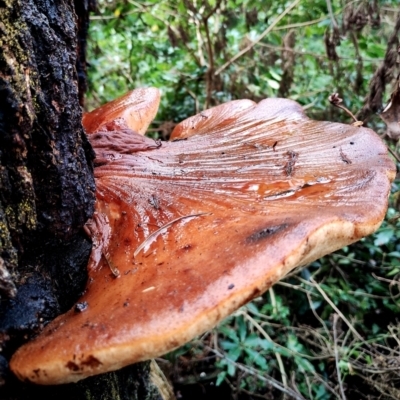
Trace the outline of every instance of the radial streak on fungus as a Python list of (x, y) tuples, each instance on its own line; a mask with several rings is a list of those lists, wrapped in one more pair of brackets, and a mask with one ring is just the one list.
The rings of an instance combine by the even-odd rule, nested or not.
[(137, 248), (133, 253), (134, 257), (138, 257), (137, 256), (141, 250), (145, 249), (146, 246), (150, 246), (151, 242), (159, 235), (175, 223), (184, 219), (186, 219), (198, 217), (205, 215), (209, 215), (209, 213), (199, 213), (197, 214), (193, 214), (179, 217), (167, 223), (149, 235)]
[[(114, 133), (112, 123), (103, 125), (101, 135), (109, 136), (114, 156), (107, 158), (103, 139), (101, 149), (96, 148), (96, 140), (92, 140), (96, 153), (97, 213), (104, 216), (104, 230), (110, 229), (110, 240), (102, 241), (102, 254), (107, 254), (120, 271), (119, 279), (114, 279), (104, 257), (99, 257), (99, 249), (94, 248), (86, 292), (78, 302), (88, 304), (83, 312), (70, 311), (49, 324), (39, 336), (18, 350), (11, 361), (11, 368), (19, 378), (42, 384), (73, 382), (95, 374), (118, 369), (128, 364), (158, 356), (177, 347), (213, 326), (243, 304), (262, 293), (296, 266), (305, 264), (373, 232), (380, 224), (385, 214), (390, 184), (396, 171), (380, 138), (369, 129), (333, 123), (312, 121), (306, 117), (298, 103), (282, 99), (267, 99), (256, 104), (248, 100), (230, 102), (206, 111), (183, 122), (176, 127), (171, 139), (186, 139), (162, 143), (159, 147), (121, 125)], [(139, 251), (151, 233), (157, 237), (149, 243), (149, 251)], [(162, 235), (153, 232), (168, 225)], [(339, 149), (351, 163), (343, 162)], [(132, 138), (130, 147), (125, 144), (128, 137)], [(181, 218), (201, 214), (201, 218)]]

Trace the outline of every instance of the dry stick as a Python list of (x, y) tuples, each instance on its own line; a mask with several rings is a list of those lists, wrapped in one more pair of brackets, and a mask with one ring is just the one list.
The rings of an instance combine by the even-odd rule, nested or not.
[[(131, 14), (142, 12), (149, 12), (147, 8), (138, 4), (137, 2), (129, 1), (132, 5), (133, 4), (137, 6), (141, 6), (141, 10), (135, 10), (129, 11), (118, 16), (112, 15), (113, 16), (96, 15), (92, 15), (88, 18), (91, 20), (107, 20), (118, 19), (123, 18)], [(317, 24), (330, 18), (324, 15), (323, 17), (313, 20), (299, 23), (295, 23), (282, 26), (274, 28), (274, 31), (278, 30), (282, 30), (303, 27)], [(152, 17), (159, 19), (157, 16), (152, 13)], [(175, 16), (174, 14), (170, 14), (171, 16)], [(384, 7), (380, 8), (384, 10)]]
[(200, 28), (200, 21), (193, 16), (192, 17), (195, 23), (196, 31), (197, 44), (198, 56), (200, 63), (201, 66), (204, 66), (206, 64), (202, 48), (203, 46), (203, 39), (201, 35)]
[(307, 298), (310, 306), (310, 308), (315, 318), (319, 321), (323, 328), (325, 332), (329, 339), (331, 339), (329, 330), (326, 325), (324, 321), (322, 319), (317, 313), (314, 308), (312, 304), (312, 301), (310, 293), (306, 293)]
[[(328, 303), (338, 314), (357, 338), (362, 341), (365, 341), (348, 320), (332, 301), (313, 278), (310, 278), (310, 282), (315, 286), (322, 296)], [(303, 281), (306, 282), (308, 281)]]
[(355, 122), (356, 123), (360, 122), (362, 125), (362, 121), (357, 120), (357, 119), (353, 113), (348, 109), (344, 106), (339, 104), (330, 103), (332, 104), (336, 107), (341, 109), (347, 113), (347, 114), (351, 116), (351, 117)]
[(387, 146), (388, 151), (392, 154), (391, 155), (398, 161), (396, 162), (400, 162), (400, 159), (395, 152), (392, 151), (388, 145)]
[(276, 25), (282, 20), (284, 16), (290, 12), (293, 8), (299, 4), (301, 0), (296, 0), (288, 6), (283, 13), (281, 13), (265, 31), (253, 42), (233, 57), (218, 69), (215, 73), (216, 77), (218, 75), (230, 65), (243, 55), (253, 48), (256, 44), (260, 42), (267, 34), (271, 32)]
[(255, 376), (260, 380), (268, 384), (284, 393), (289, 395), (293, 397), (294, 399), (299, 400), (305, 400), (304, 398), (293, 390), (289, 388), (284, 388), (278, 381), (273, 378), (269, 376), (260, 375), (257, 370), (251, 367), (245, 366), (241, 364), (231, 360), (222, 353), (207, 346), (208, 350), (212, 352), (219, 357), (226, 360), (228, 363), (233, 364), (236, 368), (253, 376)]
[(333, 28), (336, 30), (340, 29), (339, 28), (334, 15), (331, 2), (330, 0), (326, 0), (326, 2), (329, 13)]
[[(288, 350), (292, 355), (300, 357), (314, 360), (315, 359), (320, 359), (322, 358), (309, 356), (287, 348), (273, 341), (272, 339), (259, 323), (250, 316), (249, 316), (247, 312), (240, 311), (237, 315), (242, 315), (251, 322), (264, 337), (276, 346), (283, 349)], [(314, 372), (313, 377), (320, 381), (323, 386), (329, 391), (334, 394), (336, 394), (331, 387)], [(284, 377), (286, 378), (286, 372), (282, 363), (282, 367), (280, 364), (280, 371), (282, 375), (282, 382), (285, 386), (286, 379), (284, 381)], [(276, 357), (279, 365), (279, 359), (281, 363), (282, 361), (279, 353), (275, 352)], [(321, 359), (326, 358), (325, 356)]]
[(346, 400), (346, 396), (345, 395), (341, 377), (340, 369), (339, 364), (339, 355), (337, 343), (337, 328), (338, 314), (334, 314), (333, 317), (333, 326), (334, 346), (335, 362), (337, 373), (338, 380), (340, 389), (341, 395), (342, 400)]
[(400, 342), (399, 338), (398, 338), (396, 333), (395, 333), (393, 328), (395, 327), (389, 325), (388, 328), (389, 332), (391, 333), (392, 337), (397, 343), (400, 348)]
[(304, 22), (299, 23), (295, 23), (277, 27), (272, 30), (276, 31), (279, 30), (283, 30), (295, 28), (304, 27), (317, 24), (330, 18), (328, 16), (324, 16), (318, 19)]
[[(249, 320), (252, 325), (256, 327), (256, 328), (264, 338), (266, 338), (269, 342), (273, 343), (273, 340), (257, 321), (247, 314), (247, 313), (243, 312), (242, 314), (245, 318)], [(278, 363), (282, 379), (282, 383), (285, 388), (288, 388), (287, 376), (282, 359), (281, 355), (277, 352), (274, 352), (275, 356)]]
[[(283, 51), (283, 50), (294, 53), (295, 54), (306, 56), (312, 56), (316, 58), (326, 59), (330, 59), (329, 58), (326, 54), (320, 54), (311, 52), (307, 52), (299, 50), (284, 48), (286, 47), (277, 46), (265, 43), (259, 43), (259, 46), (263, 47), (268, 48), (274, 51)], [(361, 58), (362, 61), (365, 62), (377, 63), (384, 60), (382, 59), (377, 58), (375, 59)], [(340, 61), (341, 60), (354, 60), (354, 57), (345, 57), (339, 56)]]
[[(200, 28), (200, 22), (201, 22), (196, 16), (197, 11), (192, 4), (191, 8), (189, 2), (185, 2), (185, 6), (187, 7), (187, 12), (188, 14), (192, 19), (195, 25), (195, 29), (197, 42), (197, 47), (198, 57), (200, 64), (200, 66), (204, 66), (206, 64), (202, 48), (203, 46), (203, 39), (201, 35)], [(190, 18), (189, 21), (190, 23)]]
[(387, 390), (387, 392), (383, 393), (386, 397), (384, 397), (388, 399), (390, 398), (395, 400), (399, 400), (400, 390), (387, 384), (382, 383), (377, 381), (362, 374), (356, 372), (356, 375), (359, 376), (381, 392), (381, 394), (383, 390)]
[(195, 103), (195, 114), (193, 115), (196, 115), (200, 113), (199, 101), (195, 93), (189, 89), (187, 89), (188, 94), (192, 97)]
[[(276, 342), (274, 342), (276, 346), (277, 347), (281, 348), (288, 352), (292, 355), (311, 360), (319, 360), (328, 358), (332, 358), (331, 357), (330, 353), (326, 355), (320, 356), (311, 356), (306, 354), (300, 353), (294, 350), (286, 348), (286, 347)], [(274, 324), (269, 322), (265, 323), (264, 321), (264, 323), (273, 328), (283, 329), (287, 328), (279, 324)], [(257, 313), (253, 313), (252, 311), (246, 309), (246, 313), (250, 313), (254, 314), (257, 316), (262, 317), (262, 315)], [(304, 331), (304, 329), (291, 327), (295, 330), (302, 331)], [(236, 315), (245, 315), (242, 311), (239, 311)], [(309, 330), (309, 332), (313, 332), (313, 330)], [(262, 330), (266, 331), (262, 328), (260, 324)], [(328, 346), (324, 346), (324, 350), (326, 347)], [(246, 319), (248, 316), (248, 314), (247, 314)]]
[(394, 285), (392, 284), (397, 284), (397, 286), (400, 282), (394, 279), (389, 279), (381, 277), (377, 275), (373, 272), (370, 274), (376, 279), (380, 281), (388, 283)]
[(271, 304), (273, 308), (273, 313), (276, 314), (278, 313), (277, 304), (273, 288), (271, 287), (268, 291), (268, 292), (270, 296)]
[[(312, 295), (317, 296), (317, 295), (313, 293), (306, 289), (305, 289), (298, 285), (290, 284), (286, 282), (280, 281), (279, 281), (274, 285), (278, 285), (286, 287), (303, 292), (303, 293)], [(310, 303), (311, 305), (311, 300)]]
[(312, 388), (311, 383), (308, 376), (306, 375), (304, 375), (304, 376), (307, 386), (310, 400), (311, 399), (313, 398), (312, 393)]
[(342, 100), (343, 101), (340, 97), (339, 99), (339, 93), (333, 93), (329, 96), (328, 100), (333, 106), (338, 108), (344, 111), (349, 115), (350, 115), (353, 120), (355, 121), (354, 124), (359, 124), (356, 126), (362, 126), (363, 124), (363, 122), (358, 120), (357, 119), (352, 112), (343, 105), (341, 105)]
[(208, 108), (210, 104), (212, 96), (212, 84), (213, 82), (212, 75), (214, 68), (214, 56), (211, 39), (208, 24), (208, 18), (204, 18), (202, 20), (206, 34), (207, 44), (208, 64), (208, 68), (206, 74), (206, 98), (205, 102), (204, 109)]
[(222, 2), (222, 0), (217, 0), (217, 1), (214, 7), (210, 10), (208, 14), (203, 17), (204, 20), (208, 20), (220, 7)]

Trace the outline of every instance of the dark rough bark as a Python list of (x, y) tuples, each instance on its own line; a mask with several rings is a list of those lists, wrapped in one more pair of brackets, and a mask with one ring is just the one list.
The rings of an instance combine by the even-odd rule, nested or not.
[(93, 214), (95, 189), (92, 167), (92, 149), (85, 136), (81, 122), (82, 113), (78, 103), (78, 90), (75, 66), (76, 58), (76, 32), (74, 7), (70, 0), (59, 1), (7, 0), (0, 2), (0, 210), (0, 294), (2, 298), (0, 309), (0, 344), (6, 355), (23, 339), (33, 334), (47, 322), (71, 305), (84, 287), (86, 276), (85, 266), (90, 249), (90, 242), (80, 233), (84, 223)]
[[(75, 67), (76, 54), (75, 43), (76, 37), (74, 8), (68, 1), (49, 3), (45, 1), (21, 0), (7, 0), (0, 3), (1, 52), (0, 57), (0, 162), (1, 202), (0, 209), (2, 248), (1, 256), (14, 281), (18, 281), (17, 257), (20, 265), (31, 263), (30, 256), (40, 242), (69, 241), (80, 229), (93, 212), (94, 196), (94, 182), (90, 164), (92, 155), (81, 124), (81, 108), (77, 107), (78, 95)], [(5, 293), (12, 294), (6, 287)]]
[[(55, 387), (37, 387), (17, 381), (7, 369), (7, 362), (14, 350), (56, 316), (70, 308), (84, 288), (87, 277), (86, 268), (91, 244), (82, 232), (82, 227), (94, 210), (95, 190), (92, 166), (93, 152), (83, 130), (76, 66), (82, 65), (85, 72), (85, 38), (90, 0), (0, 0), (0, 297), (0, 400), (55, 399), (160, 399), (149, 379), (148, 364), (140, 364), (74, 384)], [(77, 21), (80, 25), (80, 45), (77, 49)], [(85, 80), (80, 79), (81, 94), (85, 88)], [(77, 17), (74, 6), (75, 2), (79, 7)]]

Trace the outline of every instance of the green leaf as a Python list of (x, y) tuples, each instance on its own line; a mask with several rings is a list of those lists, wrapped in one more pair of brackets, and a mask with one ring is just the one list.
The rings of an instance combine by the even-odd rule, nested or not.
[(295, 362), (305, 371), (314, 373), (315, 371), (315, 369), (313, 365), (310, 361), (305, 358), (299, 357), (295, 357)]
[(251, 349), (247, 348), (246, 347), (245, 351), (248, 356), (248, 360), (251, 364), (253, 362), (257, 365), (264, 371), (265, 371), (268, 369), (268, 365), (264, 357), (257, 352)]
[(243, 342), (245, 339), (247, 335), (247, 327), (243, 317), (241, 316), (240, 315), (237, 319), (238, 331), (240, 342)]
[(227, 356), (230, 360), (235, 361), (237, 361), (241, 355), (242, 351), (242, 349), (238, 347), (234, 347), (236, 348), (232, 348), (228, 351)]
[(227, 375), (227, 372), (226, 371), (222, 371), (217, 375), (216, 386), (220, 386), (223, 382), (225, 379)]
[(374, 245), (377, 246), (387, 245), (390, 241), (394, 239), (394, 230), (389, 228), (386, 229), (381, 231), (376, 234), (374, 242)]

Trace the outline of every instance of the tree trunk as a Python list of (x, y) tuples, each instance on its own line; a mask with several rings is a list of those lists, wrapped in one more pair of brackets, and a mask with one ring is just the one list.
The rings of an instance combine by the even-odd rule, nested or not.
[[(72, 306), (84, 289), (86, 281), (86, 266), (92, 243), (82, 234), (82, 227), (94, 211), (95, 191), (92, 163), (93, 152), (81, 125), (85, 67), (84, 50), (88, 18), (89, 0), (76, 1), (78, 18), (75, 14), (74, 0), (0, 0), (0, 297), (0, 347), (3, 351), (0, 357), (0, 399), (17, 400), (36, 398), (113, 399), (156, 399), (161, 398), (149, 380), (149, 363), (136, 365), (116, 372), (90, 378), (77, 384), (54, 387), (37, 387), (19, 382), (7, 371), (7, 361), (18, 346), (39, 331), (49, 321)], [(80, 28), (80, 40), (77, 50), (77, 20)], [(80, 93), (76, 64), (80, 68)]]

